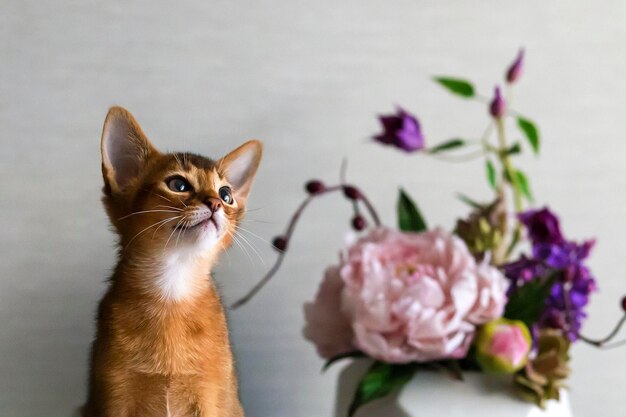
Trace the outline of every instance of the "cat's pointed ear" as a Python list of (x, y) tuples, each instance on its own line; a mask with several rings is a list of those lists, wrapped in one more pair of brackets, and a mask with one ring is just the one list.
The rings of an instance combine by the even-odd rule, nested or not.
[(221, 159), (217, 164), (221, 171), (225, 174), (226, 178), (232, 186), (236, 199), (245, 203), (251, 188), (256, 173), (262, 156), (262, 143), (256, 140), (252, 140), (245, 143)]
[(122, 107), (112, 107), (107, 114), (104, 124), (101, 143), (102, 168), (106, 191), (115, 193), (123, 191), (139, 174), (149, 158), (159, 153), (150, 142), (131, 113)]

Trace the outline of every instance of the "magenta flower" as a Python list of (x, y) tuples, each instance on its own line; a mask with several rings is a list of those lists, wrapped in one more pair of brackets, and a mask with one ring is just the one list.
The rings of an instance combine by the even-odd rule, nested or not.
[(395, 115), (385, 115), (378, 117), (383, 128), (383, 132), (375, 136), (374, 139), (379, 142), (386, 145), (394, 146), (407, 152), (412, 152), (420, 150), (426, 146), (420, 124), (416, 117), (399, 107)]
[(421, 233), (407, 233), (380, 227), (347, 248), (338, 268), (329, 268), (315, 301), (305, 305), (305, 336), (315, 344), (321, 356), (327, 358), (339, 353), (355, 350), (359, 350), (374, 358), (391, 363), (402, 363), (466, 357), (477, 326), (501, 316), (506, 300), (506, 280), (500, 271), (489, 265), (488, 259), (478, 264), (462, 240), (440, 229)]
[(506, 113), (506, 103), (504, 99), (501, 94), (500, 87), (496, 87), (495, 90), (494, 96), (490, 104), (489, 110), (491, 115), (495, 118), (499, 119), (503, 117)]
[(511, 84), (517, 81), (521, 75), (523, 70), (524, 58), (524, 50), (522, 47), (519, 51), (517, 56), (515, 60), (508, 69), (506, 74), (506, 78), (507, 82)]

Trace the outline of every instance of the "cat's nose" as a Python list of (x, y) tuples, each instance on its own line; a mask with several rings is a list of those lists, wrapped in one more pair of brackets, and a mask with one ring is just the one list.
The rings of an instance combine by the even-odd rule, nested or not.
[(217, 211), (222, 207), (222, 203), (220, 199), (212, 197), (208, 197), (204, 202), (204, 203), (212, 212), (216, 212)]

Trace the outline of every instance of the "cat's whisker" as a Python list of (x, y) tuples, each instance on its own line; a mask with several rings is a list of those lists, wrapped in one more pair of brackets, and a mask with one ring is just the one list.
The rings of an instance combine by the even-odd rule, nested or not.
[(159, 209), (155, 210), (145, 210), (137, 212), (134, 212), (125, 216), (118, 218), (118, 221), (126, 219), (132, 216), (140, 214), (154, 213), (161, 212), (174, 213), (177, 211), (171, 210), (166, 210)]
[(246, 247), (239, 238), (238, 236), (234, 235), (233, 236), (234, 240), (235, 240), (245, 253), (249, 261), (250, 265), (254, 265), (254, 261), (252, 256)]
[[(239, 234), (238, 237), (240, 239), (247, 245), (248, 245), (259, 259), (261, 263), (261, 264), (266, 265), (265, 261), (260, 252), (257, 246), (252, 242), (245, 236), (243, 234)], [(262, 240), (264, 239), (260, 238), (258, 238)], [(268, 241), (263, 240), (266, 242)]]
[(242, 227), (243, 226), (238, 225), (236, 226), (235, 226), (237, 230), (243, 232), (247, 233), (253, 237), (254, 237), (266, 243), (271, 245), (271, 243), (267, 240), (249, 230)]
[(182, 209), (177, 207), (166, 205), (158, 205), (154, 207), (156, 207), (167, 208), (179, 211), (185, 211)]
[(238, 239), (238, 237), (231, 231), (227, 231), (227, 235), (228, 234), (231, 236), (233, 240), (241, 249), (247, 256), (250, 263), (253, 265), (254, 263), (251, 256), (250, 255), (246, 248), (242, 245)]
[(169, 236), (163, 248), (163, 250), (164, 252), (169, 242), (179, 226), (182, 222), (186, 220), (186, 218), (184, 215), (177, 223), (174, 227), (171, 234)]
[(180, 228), (179, 232), (176, 239), (175, 246), (176, 247), (177, 247), (179, 240), (180, 237), (183, 231), (186, 229), (190, 222), (189, 221), (185, 221)]
[(247, 209), (246, 208), (245, 213), (248, 213), (257, 211), (265, 209), (267, 207), (257, 207), (259, 208)]
[(124, 248), (124, 251), (128, 248), (133, 241), (140, 235), (151, 228), (165, 222), (170, 222), (168, 221), (173, 220), (173, 218), (168, 218), (161, 220), (147, 227), (135, 235), (128, 243)]
[(277, 222), (255, 219), (245, 218), (240, 221), (243, 223), (247, 222), (252, 223), (273, 224), (272, 225), (280, 224)]
[(149, 193), (163, 199), (173, 204), (174, 204), (174, 202), (166, 197), (156, 193), (152, 191), (147, 190), (143, 189), (146, 191), (147, 191), (151, 192)]
[[(157, 227), (153, 233), (152, 239), (155, 235), (158, 230), (166, 224), (169, 222), (164, 222), (158, 227)], [(183, 216), (176, 216), (170, 219), (172, 221), (177, 219)]]
[(250, 247), (257, 256), (263, 265), (265, 265), (265, 262), (255, 245), (247, 239), (244, 235), (240, 234), (237, 236), (242, 239), (242, 241)]

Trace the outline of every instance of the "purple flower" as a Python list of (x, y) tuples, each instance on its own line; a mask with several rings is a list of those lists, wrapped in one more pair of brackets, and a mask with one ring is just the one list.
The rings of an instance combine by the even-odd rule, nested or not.
[(561, 232), (558, 218), (547, 208), (545, 208), (538, 210), (530, 210), (519, 215), (519, 219), (527, 229), (529, 237), (534, 245), (541, 243), (556, 244), (563, 242), (563, 237)]
[(413, 115), (398, 107), (396, 115), (385, 115), (378, 117), (383, 128), (383, 132), (373, 137), (375, 140), (383, 144), (394, 146), (407, 152), (412, 152), (420, 150), (426, 146), (419, 122)]
[(589, 256), (591, 250), (596, 242), (593, 240), (583, 242), (583, 244), (578, 244), (574, 242), (563, 241), (558, 243), (536, 243), (533, 247), (533, 257), (556, 269), (564, 269), (574, 265), (578, 265)]
[(580, 243), (566, 240), (561, 233), (558, 219), (547, 207), (540, 210), (533, 210), (520, 214), (519, 218), (526, 228), (532, 244), (532, 257), (523, 256), (517, 261), (503, 266), (504, 273), (512, 283), (508, 294), (514, 294), (517, 289), (534, 280), (555, 276), (556, 280), (545, 302), (545, 307), (538, 323), (539, 327), (561, 329), (571, 341), (577, 340), (579, 332), (586, 315), (584, 309), (588, 303), (590, 294), (596, 290), (596, 282), (591, 272), (584, 263), (596, 242), (591, 240)]
[(505, 274), (513, 284), (509, 288), (509, 294), (513, 292), (519, 287), (540, 277), (546, 275), (546, 271), (548, 270), (544, 264), (535, 259), (522, 255), (519, 260), (505, 265), (502, 267)]
[(522, 73), (524, 60), (524, 50), (522, 47), (519, 51), (517, 56), (515, 60), (508, 69), (506, 74), (506, 78), (507, 82), (511, 84), (518, 80)]
[(490, 104), (489, 110), (491, 115), (495, 118), (501, 118), (505, 116), (506, 110), (506, 103), (504, 99), (501, 94), (500, 87), (496, 87), (495, 90), (494, 97)]
[(576, 341), (584, 320), (587, 316), (584, 310), (589, 300), (590, 293), (595, 290), (595, 281), (586, 267), (581, 266), (577, 274), (578, 276), (574, 282), (563, 282), (562, 278), (554, 284), (550, 294), (546, 301), (545, 308), (539, 321), (540, 327), (547, 327), (551, 328), (562, 329), (570, 341)]

